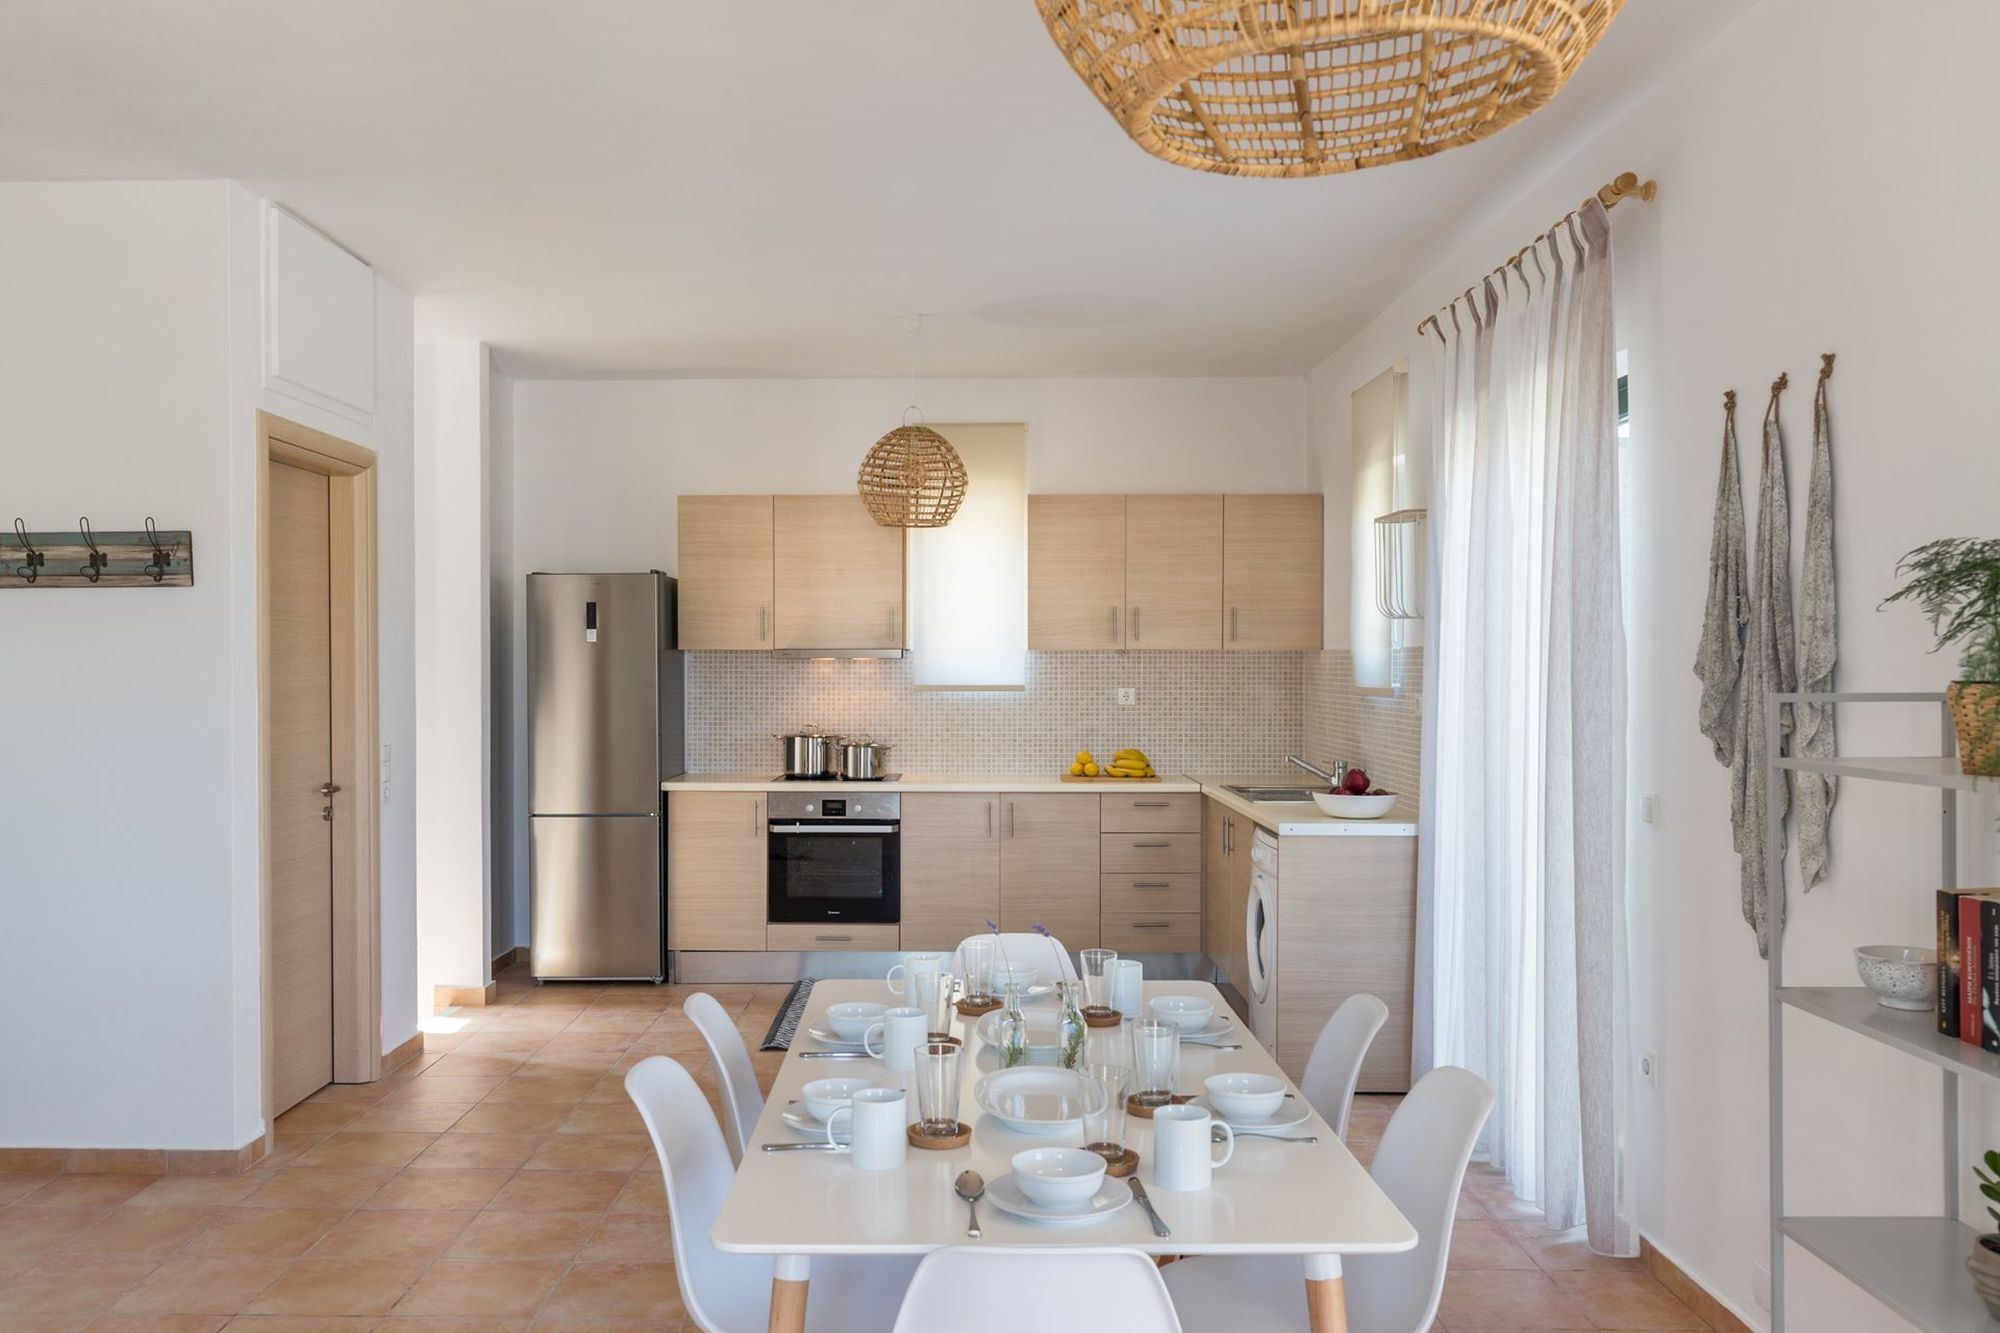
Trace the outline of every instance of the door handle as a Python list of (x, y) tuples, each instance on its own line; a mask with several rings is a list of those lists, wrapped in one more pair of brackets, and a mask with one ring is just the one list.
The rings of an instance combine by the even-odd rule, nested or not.
[(331, 822), (333, 817), (333, 809), (332, 796), (342, 790), (339, 786), (329, 781), (319, 788), (319, 793), (325, 802), (321, 811), (323, 821)]

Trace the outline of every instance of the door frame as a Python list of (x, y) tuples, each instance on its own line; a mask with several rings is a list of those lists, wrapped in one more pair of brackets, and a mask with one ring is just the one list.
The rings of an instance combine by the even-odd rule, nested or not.
[(329, 478), (329, 566), (331, 578), (331, 780), (342, 789), (344, 820), (336, 820), (333, 847), (333, 1082), (372, 1082), (382, 1077), (381, 1022), (379, 803), (375, 778), (379, 740), (379, 674), (377, 644), (377, 456), (371, 449), (258, 410), (256, 458), (261, 986), (263, 1078), (262, 1097), (267, 1147), (274, 1143), (273, 1089), (274, 1043), (272, 978), (270, 784), (270, 615), (269, 466), (275, 461)]

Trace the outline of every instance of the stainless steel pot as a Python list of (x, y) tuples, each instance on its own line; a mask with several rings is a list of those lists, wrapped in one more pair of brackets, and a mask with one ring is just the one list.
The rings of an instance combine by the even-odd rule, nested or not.
[(885, 757), (891, 745), (861, 738), (843, 740), (839, 746), (841, 758), (840, 769), (842, 778), (851, 781), (875, 780), (883, 776), (885, 771)]
[(784, 776), (788, 778), (818, 778), (834, 776), (838, 737), (829, 737), (812, 727), (798, 733), (773, 735), (783, 744)]

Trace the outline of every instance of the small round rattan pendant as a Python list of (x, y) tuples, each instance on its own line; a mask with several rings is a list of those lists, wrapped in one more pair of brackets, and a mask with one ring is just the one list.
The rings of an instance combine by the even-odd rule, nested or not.
[(859, 470), (858, 489), (867, 511), (879, 526), (906, 528), (934, 528), (948, 525), (957, 512), (967, 490), (967, 472), (955, 448), (941, 435), (926, 426), (904, 424), (884, 435), (867, 453)]

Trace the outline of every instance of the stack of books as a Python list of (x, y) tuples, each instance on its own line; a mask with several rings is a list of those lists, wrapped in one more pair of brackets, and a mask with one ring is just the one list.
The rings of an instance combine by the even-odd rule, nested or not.
[(1937, 894), (1937, 953), (1939, 961), (1938, 1032), (1989, 1051), (2000, 1052), (2000, 890), (1990, 889), (1941, 890)]

